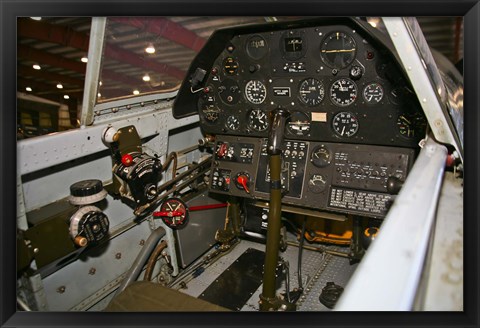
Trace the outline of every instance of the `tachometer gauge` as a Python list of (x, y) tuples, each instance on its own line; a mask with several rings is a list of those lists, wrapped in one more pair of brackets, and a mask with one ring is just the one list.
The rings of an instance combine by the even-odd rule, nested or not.
[(308, 184), (308, 188), (311, 192), (316, 193), (320, 193), (324, 191), (325, 191), (327, 183), (327, 179), (324, 175), (320, 174), (312, 174), (310, 178)]
[(402, 137), (409, 139), (413, 139), (420, 136), (425, 133), (427, 123), (425, 118), (421, 113), (415, 114), (410, 114), (404, 113), (397, 118), (397, 123), (398, 131)]
[(226, 121), (226, 127), (231, 130), (235, 131), (239, 129), (240, 125), (240, 122), (237, 116), (233, 115), (232, 115), (228, 117)]
[(252, 103), (257, 105), (262, 103), (265, 101), (267, 92), (266, 89), (265, 85), (260, 81), (256, 80), (252, 80), (248, 82), (247, 83), (245, 87), (245, 96), (248, 101)]
[(359, 127), (358, 119), (353, 113), (349, 112), (340, 112), (334, 116), (332, 123), (333, 129), (339, 136), (346, 137), (350, 137), (354, 136), (357, 132)]
[(341, 69), (346, 67), (354, 61), (356, 53), (356, 45), (355, 40), (351, 36), (346, 33), (342, 32), (333, 32), (325, 37), (325, 38), (321, 44), (320, 51), (321, 57), (325, 64), (332, 68)]
[(377, 83), (370, 83), (364, 88), (363, 95), (365, 101), (369, 104), (374, 104), (378, 103), (383, 99), (384, 93), (383, 89), (381, 85)]
[(259, 109), (254, 109), (249, 112), (248, 117), (248, 125), (252, 130), (259, 131), (265, 131), (268, 127), (269, 125), (268, 118), (267, 114), (263, 111)]
[(313, 78), (309, 78), (304, 80), (300, 83), (299, 90), (299, 97), (301, 102), (309, 106), (314, 106), (319, 104), (323, 100), (325, 92), (323, 84), (318, 80)]
[(357, 88), (355, 82), (349, 79), (344, 78), (338, 80), (333, 83), (330, 89), (330, 96), (332, 101), (335, 105), (342, 106), (347, 106), (352, 104), (356, 100), (357, 96)]
[(239, 66), (238, 61), (237, 61), (232, 57), (227, 57), (223, 62), (223, 68), (226, 75), (234, 75), (237, 73)]
[(308, 115), (308, 114), (302, 112), (296, 111), (292, 113), (291, 113), (286, 123), (287, 131), (293, 135), (300, 136), (304, 136), (309, 134), (310, 130), (310, 119)]

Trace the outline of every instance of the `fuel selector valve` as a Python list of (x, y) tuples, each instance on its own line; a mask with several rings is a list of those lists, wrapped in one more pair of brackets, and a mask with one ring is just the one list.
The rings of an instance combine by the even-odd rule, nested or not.
[(93, 180), (82, 180), (70, 186), (70, 193), (69, 202), (73, 205), (79, 206), (76, 212), (70, 217), (69, 233), (75, 244), (80, 247), (84, 247), (97, 244), (107, 238), (109, 229), (109, 221), (107, 216), (103, 211), (93, 204), (97, 203), (104, 199), (107, 195), (102, 183), (100, 180), (91, 179)]
[(235, 184), (238, 189), (243, 189), (246, 193), (250, 193), (249, 184), (250, 186), (250, 175), (246, 172), (241, 172), (237, 174), (235, 180)]

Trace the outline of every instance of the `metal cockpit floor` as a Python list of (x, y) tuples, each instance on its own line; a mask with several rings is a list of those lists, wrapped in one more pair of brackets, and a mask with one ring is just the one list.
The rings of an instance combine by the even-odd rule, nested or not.
[[(297, 311), (330, 311), (330, 309), (323, 305), (319, 300), (320, 295), (327, 282), (332, 282), (344, 288), (358, 265), (349, 263), (351, 262), (346, 258), (304, 249), (302, 257), (302, 279), (304, 287), (304, 292), (297, 303)], [(186, 283), (182, 288), (177, 287), (180, 291), (195, 297), (201, 297), (207, 288), (217, 280), (222, 273), (226, 270), (243, 254), (250, 248), (265, 251), (265, 245), (247, 240), (242, 240), (228, 253), (209, 266), (200, 274)], [(297, 274), (297, 265), (299, 248), (294, 246), (289, 245), (286, 251), (280, 254), (283, 259), (289, 262), (290, 272), (290, 290), (298, 287)], [(243, 306), (235, 309), (242, 311), (259, 311), (259, 306), (258, 302), (262, 289), (262, 285), (254, 292), (250, 293), (251, 296)], [(343, 252), (347, 252), (348, 248), (337, 246), (328, 246), (328, 250)], [(285, 292), (285, 281), (283, 281), (279, 289), (277, 289), (277, 294)], [(221, 305), (221, 299), (217, 304)], [(233, 280), (231, 284), (236, 284)]]

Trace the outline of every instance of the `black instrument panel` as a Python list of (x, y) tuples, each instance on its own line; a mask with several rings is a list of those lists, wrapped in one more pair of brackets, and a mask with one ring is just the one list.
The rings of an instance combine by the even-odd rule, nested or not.
[(344, 25), (321, 26), (236, 35), (228, 41), (209, 69), (198, 98), (197, 107), (204, 133), (266, 137), (271, 123), (271, 111), (280, 106), (289, 112), (286, 133), (286, 138), (306, 140), (415, 147), (425, 134), (426, 122), (417, 99), (393, 57), (387, 50), (375, 45), (366, 33)]
[(174, 103), (174, 117), (185, 117), (194, 107), (200, 118), (200, 125), (204, 133), (215, 136), (214, 158), (210, 179), (210, 190), (217, 193), (247, 198), (268, 200), (270, 188), (268, 157), (266, 148), (275, 109), (282, 108), (288, 112), (282, 146), (282, 203), (303, 207), (378, 218), (385, 216), (394, 200), (399, 188), (389, 189), (390, 184), (401, 186), (413, 164), (419, 141), (425, 136), (427, 127), (425, 116), (389, 41), (381, 36), (371, 26), (356, 19), (342, 18), (323, 18), (295, 22), (236, 27), (215, 32), (193, 62)]

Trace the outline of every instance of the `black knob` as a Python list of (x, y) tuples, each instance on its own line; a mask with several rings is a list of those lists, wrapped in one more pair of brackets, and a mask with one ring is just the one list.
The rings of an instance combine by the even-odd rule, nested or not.
[(249, 72), (252, 73), (256, 72), (257, 71), (260, 69), (260, 65), (258, 64), (252, 64), (254, 65), (250, 65), (249, 68)]
[(352, 66), (350, 70), (350, 77), (353, 79), (358, 79), (363, 75), (363, 71), (362, 67), (358, 66)]
[(387, 192), (391, 194), (398, 194), (398, 193), (402, 187), (404, 182), (394, 176), (390, 176), (387, 180)]
[(95, 195), (103, 190), (103, 185), (101, 181), (101, 180), (92, 179), (90, 180), (85, 180), (77, 182), (70, 186), (70, 191), (72, 196), (77, 197), (83, 197)]

